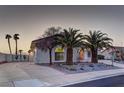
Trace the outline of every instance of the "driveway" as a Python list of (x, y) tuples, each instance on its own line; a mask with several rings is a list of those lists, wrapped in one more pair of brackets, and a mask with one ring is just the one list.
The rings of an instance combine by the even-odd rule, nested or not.
[(38, 79), (42, 81), (42, 79), (51, 77), (62, 76), (65, 74), (63, 73), (58, 71), (51, 68), (37, 65), (33, 64), (35, 63), (31, 63), (31, 64), (26, 62), (24, 63), (19, 62), (17, 63), (9, 63), (1, 64), (0, 67), (0, 86), (14, 86), (13, 82), (15, 81), (28, 80), (34, 79)]

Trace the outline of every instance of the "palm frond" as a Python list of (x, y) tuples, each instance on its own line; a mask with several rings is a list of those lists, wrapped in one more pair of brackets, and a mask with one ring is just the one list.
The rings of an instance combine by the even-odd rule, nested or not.
[(90, 31), (89, 30), (89, 35), (84, 35), (83, 39), (84, 38), (86, 40), (85, 45), (86, 46), (90, 48), (98, 49), (99, 48), (106, 48), (112, 46), (112, 41), (114, 41), (110, 38), (108, 36), (106, 33), (102, 33), (101, 31), (92, 31), (94, 32)]
[(64, 29), (64, 32), (61, 34), (57, 35), (55, 41), (59, 43), (59, 45), (66, 47), (72, 47), (81, 46), (81, 43), (83, 39), (83, 37), (82, 33), (78, 33), (80, 30), (75, 29), (71, 28), (68, 29), (70, 30)]

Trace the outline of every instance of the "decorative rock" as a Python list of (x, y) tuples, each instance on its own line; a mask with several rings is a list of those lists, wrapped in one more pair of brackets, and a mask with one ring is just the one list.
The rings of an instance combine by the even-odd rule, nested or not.
[(85, 69), (81, 67), (80, 70), (84, 70)]
[(94, 67), (94, 65), (92, 64), (90, 64), (89, 67)]

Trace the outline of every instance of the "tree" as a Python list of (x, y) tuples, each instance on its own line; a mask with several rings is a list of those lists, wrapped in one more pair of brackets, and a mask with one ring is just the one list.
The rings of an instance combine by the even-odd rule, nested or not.
[(33, 51), (29, 50), (28, 51), (28, 55), (29, 53), (28, 57), (28, 61), (30, 61), (30, 53)]
[(20, 56), (20, 60), (21, 62), (22, 55), (22, 51), (24, 51), (20, 49), (19, 52)]
[(51, 27), (47, 29), (42, 36), (45, 37), (53, 36), (54, 35), (60, 33), (61, 27)]
[(14, 38), (16, 46), (15, 51), (16, 57), (15, 57), (17, 61), (18, 57), (17, 54), (18, 48), (17, 44), (18, 46), (17, 41), (19, 38), (19, 34), (14, 34), (13, 38)]
[(8, 34), (7, 33), (5, 37), (8, 41), (8, 43), (10, 54), (12, 54), (11, 47), (10, 40), (12, 37), (12, 36)]
[(53, 36), (59, 33), (60, 33), (61, 27), (55, 27), (57, 28), (53, 27), (48, 28), (45, 32), (44, 31), (43, 37), (46, 38), (44, 43), (44, 47), (42, 47), (42, 50), (47, 50), (48, 49), (49, 50), (50, 64), (51, 66), (52, 64), (52, 50), (55, 46), (55, 41), (53, 37), (55, 37)]
[(56, 43), (61, 46), (67, 48), (67, 49), (66, 64), (69, 65), (73, 65), (73, 48), (76, 47), (81, 47), (83, 43), (83, 37), (82, 33), (78, 33), (80, 30), (75, 29), (71, 28), (69, 28), (69, 30), (64, 29), (64, 32), (61, 33), (55, 36)]
[(93, 63), (98, 63), (98, 49), (102, 49), (112, 47), (112, 41), (114, 41), (110, 38), (108, 36), (106, 33), (102, 33), (101, 31), (92, 31), (94, 32), (90, 31), (89, 30), (89, 35), (84, 35), (84, 38), (85, 42), (84, 43), (85, 47), (90, 49), (91, 51), (92, 56), (91, 61)]

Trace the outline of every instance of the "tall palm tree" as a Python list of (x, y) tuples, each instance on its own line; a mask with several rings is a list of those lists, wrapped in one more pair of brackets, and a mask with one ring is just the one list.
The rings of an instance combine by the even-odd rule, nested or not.
[(20, 60), (21, 62), (22, 55), (22, 51), (24, 51), (20, 49), (19, 52), (20, 56)]
[(17, 41), (19, 38), (19, 34), (14, 34), (13, 38), (14, 38), (16, 46), (15, 51), (16, 57), (16, 61), (18, 58), (17, 54), (18, 48), (17, 44), (18, 46)]
[(93, 63), (98, 63), (98, 49), (102, 49), (112, 47), (112, 41), (114, 41), (110, 38), (108, 36), (106, 33), (102, 33), (101, 31), (92, 31), (94, 32), (90, 31), (89, 30), (89, 35), (84, 35), (85, 43), (84, 43), (86, 47), (90, 49), (91, 51), (92, 56), (91, 61)]
[(8, 43), (10, 54), (12, 54), (11, 47), (10, 40), (12, 37), (12, 36), (8, 34), (7, 33), (5, 37), (8, 41)]
[(83, 37), (82, 33), (79, 33), (80, 30), (72, 29), (74, 28), (69, 28), (69, 30), (64, 29), (64, 30), (65, 31), (60, 34), (56, 35), (55, 39), (58, 45), (59, 45), (63, 47), (67, 48), (67, 49), (66, 64), (69, 65), (73, 65), (73, 48), (76, 47), (81, 47), (81, 46), (83, 42), (82, 39), (83, 41)]

